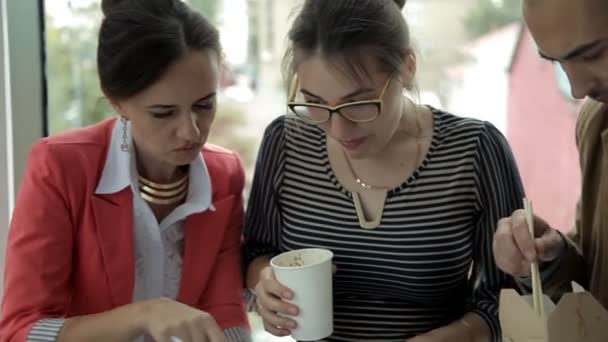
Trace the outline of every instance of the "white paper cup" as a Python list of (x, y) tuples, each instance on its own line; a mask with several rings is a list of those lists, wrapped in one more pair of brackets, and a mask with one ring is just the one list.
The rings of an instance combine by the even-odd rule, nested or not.
[(325, 338), (333, 334), (333, 300), (332, 277), (332, 263), (333, 253), (325, 249), (312, 248), (291, 251), (275, 256), (270, 262), (277, 281), (293, 291), (294, 297), (290, 302), (299, 307), (299, 315), (292, 317), (297, 323), (297, 328), (291, 330), (291, 336), (295, 339), (301, 341), (312, 341)]

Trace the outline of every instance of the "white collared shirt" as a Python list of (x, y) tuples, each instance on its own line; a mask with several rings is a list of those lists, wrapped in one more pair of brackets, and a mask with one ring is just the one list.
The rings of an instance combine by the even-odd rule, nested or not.
[[(189, 187), (186, 201), (175, 209), (159, 223), (148, 204), (139, 196), (138, 175), (136, 167), (134, 149), (130, 148), (128, 152), (121, 151), (121, 146), (124, 126), (118, 119), (112, 133), (111, 142), (107, 158), (100, 181), (96, 190), (96, 194), (109, 194), (118, 192), (130, 185), (133, 192), (135, 257), (135, 284), (133, 296), (133, 301), (162, 297), (177, 299), (181, 277), (184, 233), (184, 220), (190, 215), (208, 210), (214, 210), (211, 203), (212, 192), (210, 178), (201, 154), (190, 164), (189, 173)], [(130, 123), (126, 123), (127, 139), (131, 142)]]

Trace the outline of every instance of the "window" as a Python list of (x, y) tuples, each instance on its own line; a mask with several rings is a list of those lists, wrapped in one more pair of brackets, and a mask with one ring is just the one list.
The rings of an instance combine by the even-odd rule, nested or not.
[[(572, 225), (580, 177), (573, 136), (575, 122), (576, 102), (570, 98), (568, 84), (562, 70), (539, 60), (533, 41), (525, 26), (521, 24), (519, 1), (477, 0), (456, 0), (444, 1), (408, 0), (403, 15), (409, 20), (418, 58), (418, 87), (421, 101), (462, 116), (470, 116), (493, 123), (504, 133), (512, 147), (528, 194), (534, 202), (536, 211), (555, 227), (566, 229)], [(215, 21), (223, 35), (227, 67), (222, 79), (217, 118), (210, 141), (238, 151), (244, 159), (249, 180), (252, 174), (257, 147), (264, 128), (273, 119), (286, 111), (284, 90), (280, 81), (279, 65), (282, 55), (291, 11), (301, 4), (303, 0), (189, 0), (190, 3)], [(90, 124), (113, 115), (111, 107), (103, 98), (97, 79), (95, 58), (98, 27), (101, 19), (100, 0), (46, 0), (44, 4), (48, 106), (46, 114), (47, 130), (51, 134)], [(283, 341), (264, 333), (260, 321), (252, 315), (255, 341)], [(2, 0), (4, 5), (22, 3), (26, 1)], [(234, 20), (234, 8), (247, 10), (238, 13), (238, 20)], [(554, 153), (556, 145), (564, 149), (564, 153)], [(546, 150), (552, 153), (537, 153)]]
[(14, 202), (14, 196), (21, 181), (31, 143), (43, 135), (43, 106), (44, 102), (41, 41), (42, 37), (40, 23), (41, 1), (18, 1), (0, 0), (0, 161), (0, 220), (0, 265), (4, 265), (4, 249), (9, 220)]

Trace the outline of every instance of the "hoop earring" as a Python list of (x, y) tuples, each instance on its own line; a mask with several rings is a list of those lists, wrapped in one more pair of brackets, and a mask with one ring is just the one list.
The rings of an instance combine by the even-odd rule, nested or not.
[(120, 146), (122, 152), (129, 152), (128, 130), (127, 124), (129, 119), (125, 118), (127, 117), (121, 116), (120, 121), (121, 121), (123, 133), (122, 134), (122, 142)]

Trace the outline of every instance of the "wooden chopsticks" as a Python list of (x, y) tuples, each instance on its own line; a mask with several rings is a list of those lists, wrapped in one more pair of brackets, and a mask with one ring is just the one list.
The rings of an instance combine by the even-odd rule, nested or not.
[[(543, 316), (545, 315), (544, 308), (544, 304), (541, 279), (537, 262), (533, 262), (531, 265), (532, 291), (534, 310), (537, 315)], [(527, 198), (523, 198), (523, 202), (525, 214), (525, 218), (531, 235), (534, 240), (534, 224), (532, 204)]]

